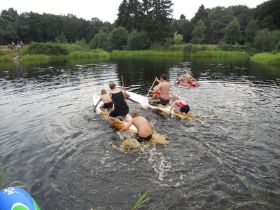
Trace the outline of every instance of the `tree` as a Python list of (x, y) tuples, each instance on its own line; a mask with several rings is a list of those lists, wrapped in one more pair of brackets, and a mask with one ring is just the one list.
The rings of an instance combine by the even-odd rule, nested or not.
[(240, 24), (238, 20), (236, 19), (238, 18), (234, 18), (229, 24), (226, 28), (225, 30), (225, 34), (224, 38), (226, 42), (226, 43), (230, 44), (234, 44), (238, 42), (240, 38)]
[(18, 15), (17, 11), (12, 8), (7, 9), (9, 10), (3, 10), (1, 13), (1, 17), (6, 20), (13, 22), (15, 22), (18, 16)]
[(261, 28), (269, 28), (270, 30), (279, 29), (280, 29), (280, 1), (278, 0), (269, 0), (271, 1), (267, 1), (257, 6), (257, 7), (255, 10), (255, 19), (256, 19), (259, 26), (261, 26)]
[(279, 30), (271, 31), (267, 30), (269, 29), (262, 29), (258, 31), (254, 39), (254, 46), (255, 46), (257, 50), (262, 51), (271, 51), (275, 48), (277, 44), (280, 40), (280, 32)]
[(199, 21), (198, 21), (194, 28), (192, 32), (192, 37), (191, 42), (196, 44), (200, 44), (204, 42), (205, 38), (205, 33), (206, 27), (203, 21), (201, 20)]
[(128, 41), (128, 48), (131, 50), (135, 50), (148, 49), (150, 46), (150, 41), (147, 35), (147, 33), (142, 31), (142, 32), (133, 31), (130, 35)]
[(112, 49), (120, 49), (118, 50), (124, 49), (127, 44), (128, 38), (128, 31), (123, 27), (118, 27), (114, 29), (113, 30), (109, 36), (109, 40), (110, 46), (108, 46)]
[(117, 26), (122, 26), (126, 28), (129, 24), (128, 25), (128, 21), (130, 17), (128, 8), (128, 4), (127, 0), (123, 0), (118, 9), (118, 13), (116, 23)]
[(89, 45), (91, 49), (101, 48), (102, 49), (106, 49), (104, 50), (108, 49), (108, 33), (101, 31), (100, 32), (96, 34), (92, 40), (90, 41)]
[(63, 32), (62, 33), (58, 35), (55, 39), (55, 42), (60, 43), (66, 43), (67, 42), (67, 38), (65, 36)]
[(172, 26), (174, 32), (183, 36), (183, 40), (184, 42), (188, 42), (190, 41), (192, 37), (192, 33), (193, 27), (189, 20), (184, 19), (186, 18), (181, 18), (178, 20), (174, 20)]
[(208, 16), (208, 15), (203, 4), (199, 7), (199, 8), (197, 12), (194, 17), (193, 17), (191, 21), (193, 25), (196, 25), (197, 22), (201, 20), (205, 23)]
[(256, 20), (252, 19), (248, 22), (248, 23), (245, 30), (245, 41), (250, 43), (253, 42), (255, 36), (258, 29), (257, 23)]

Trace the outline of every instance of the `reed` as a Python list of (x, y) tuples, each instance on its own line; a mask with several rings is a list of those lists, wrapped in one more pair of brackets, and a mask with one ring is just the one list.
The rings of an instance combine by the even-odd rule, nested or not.
[(12, 60), (11, 56), (5, 55), (0, 55), (0, 62), (2, 63), (11, 62)]
[(237, 59), (248, 60), (250, 56), (249, 55), (247, 52), (237, 51), (231, 51), (213, 50), (205, 50), (201, 51), (198, 51), (193, 53), (187, 54), (191, 57), (199, 57), (210, 58), (227, 59)]
[(51, 56), (46, 55), (42, 54), (34, 54), (32, 55), (25, 55), (20, 58), (23, 63), (27, 63), (42, 64), (48, 63), (51, 59)]
[(71, 52), (67, 57), (67, 58), (72, 59), (81, 59), (98, 58), (109, 58), (110, 56), (111, 55), (107, 52), (103, 50), (93, 50), (91, 51), (79, 51)]
[(172, 51), (154, 50), (149, 50), (131, 51), (124, 50), (120, 51), (116, 50), (111, 53), (111, 57), (114, 58), (118, 58), (135, 57), (147, 57), (151, 56), (160, 57), (183, 57), (184, 55), (183, 51)]
[(262, 64), (272, 66), (280, 66), (280, 53), (258, 53), (256, 54), (250, 58), (250, 61), (253, 62)]

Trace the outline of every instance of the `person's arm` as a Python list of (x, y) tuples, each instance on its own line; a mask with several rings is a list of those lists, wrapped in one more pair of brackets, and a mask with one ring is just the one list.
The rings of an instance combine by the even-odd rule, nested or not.
[(122, 91), (123, 95), (127, 98), (131, 97), (130, 96), (127, 92), (126, 90), (122, 89)]
[(133, 123), (133, 119), (131, 119), (126, 125), (125, 127), (120, 130), (120, 133), (126, 131)]
[(93, 111), (96, 112), (96, 109), (101, 100), (101, 97), (95, 106), (94, 105)]
[(161, 84), (160, 84), (156, 86), (155, 87), (153, 90), (155, 92), (161, 88)]

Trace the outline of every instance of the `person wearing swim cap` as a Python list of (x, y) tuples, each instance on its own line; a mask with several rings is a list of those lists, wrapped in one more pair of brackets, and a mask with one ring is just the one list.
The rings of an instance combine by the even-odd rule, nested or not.
[(124, 132), (125, 131), (132, 125), (136, 126), (137, 132), (135, 135), (136, 140), (139, 142), (144, 142), (149, 141), (152, 137), (153, 132), (153, 128), (149, 121), (144, 117), (140, 115), (138, 111), (133, 111), (131, 114), (132, 118), (127, 124), (125, 127), (120, 130), (120, 132)]

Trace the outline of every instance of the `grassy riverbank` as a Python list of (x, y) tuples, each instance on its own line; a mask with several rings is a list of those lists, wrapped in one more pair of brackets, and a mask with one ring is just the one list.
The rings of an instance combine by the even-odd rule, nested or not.
[(159, 57), (182, 57), (184, 56), (184, 52), (183, 51), (179, 51), (161, 50), (148, 50), (132, 51), (128, 51), (124, 50), (120, 51), (118, 50), (119, 51), (114, 51), (110, 54), (112, 58), (118, 58), (135, 57), (148, 57), (152, 56)]
[(228, 51), (222, 50), (216, 45), (201, 45), (189, 44), (175, 45), (167, 47), (160, 47), (147, 50), (130, 51), (128, 50), (117, 50), (110, 52), (100, 49), (91, 49), (84, 43), (80, 42), (80, 43), (65, 44), (57, 43), (34, 43), (16, 51), (9, 50), (4, 46), (0, 47), (0, 66), (5, 66), (12, 63), (15, 58), (17, 52), (20, 56), (20, 61), (23, 65), (28, 64), (28, 65), (45, 64), (54, 61), (66, 61), (71, 62), (86, 59), (99, 59), (122, 58), (152, 57), (171, 58), (179, 57), (200, 58), (213, 58), (218, 60), (221, 62), (231, 60), (236, 60), (249, 61), (269, 66), (280, 66), (280, 53), (258, 53), (250, 57), (249, 53), (245, 51)]
[(273, 66), (280, 66), (280, 53), (260, 53), (256, 54), (250, 58), (251, 63), (252, 62), (259, 63), (264, 65)]

